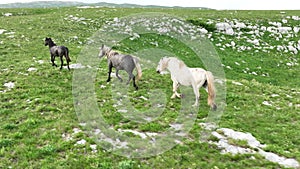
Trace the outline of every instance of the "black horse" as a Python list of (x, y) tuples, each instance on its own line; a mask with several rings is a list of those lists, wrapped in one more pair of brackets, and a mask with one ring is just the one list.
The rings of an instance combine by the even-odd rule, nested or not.
[(62, 69), (63, 65), (63, 56), (65, 56), (67, 62), (67, 66), (70, 71), (69, 64), (70, 61), (71, 63), (71, 60), (69, 56), (69, 51), (67, 47), (63, 46), (58, 46), (53, 42), (51, 38), (47, 38), (46, 36), (45, 41), (45, 46), (47, 46), (48, 44), (49, 48), (51, 57), (52, 66), (56, 66), (56, 67), (58, 66), (54, 63), (56, 55), (57, 56), (59, 56), (61, 61), (61, 65), (60, 70)]

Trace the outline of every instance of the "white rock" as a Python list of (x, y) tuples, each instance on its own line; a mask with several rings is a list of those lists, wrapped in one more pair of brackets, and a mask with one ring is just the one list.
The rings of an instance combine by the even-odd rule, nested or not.
[(266, 158), (267, 160), (277, 163), (286, 167), (293, 168), (299, 168), (300, 165), (299, 164), (295, 159), (288, 159), (284, 157), (282, 157), (276, 154), (270, 152), (266, 152), (262, 150), (260, 150), (259, 153), (260, 154)]
[(282, 19), (282, 23), (287, 23), (288, 21), (286, 19)]
[(144, 133), (137, 131), (129, 129), (123, 129), (125, 130), (118, 129), (119, 132), (129, 132), (135, 134), (133, 135), (138, 135), (139, 136), (143, 139), (147, 138), (147, 135)]
[(278, 30), (280, 33), (286, 34), (293, 29), (290, 27), (279, 27)]
[[(74, 63), (76, 64), (71, 64), (69, 65), (70, 69), (81, 69), (86, 67), (84, 66), (80, 63)], [(64, 68), (67, 68), (67, 66), (64, 66)]]
[(121, 109), (119, 110), (117, 110), (117, 112), (122, 113), (127, 113), (128, 111), (129, 110)]
[(112, 20), (115, 22), (119, 22), (119, 19), (120, 18), (116, 17)]
[(230, 43), (232, 47), (236, 47), (234, 46), (236, 45), (234, 41), (230, 41), (232, 42)]
[(268, 106), (272, 106), (272, 104), (271, 103), (267, 101), (263, 101), (262, 104)]
[(274, 26), (281, 27), (282, 25), (282, 23), (278, 22), (269, 22), (269, 24)]
[(15, 84), (12, 82), (7, 82), (9, 83), (4, 83), (4, 86), (8, 88), (9, 89), (11, 89), (15, 87)]
[(267, 30), (266, 26), (262, 26), (260, 29), (260, 30), (265, 31)]
[(273, 33), (277, 33), (277, 28), (276, 28), (272, 26), (271, 27), (267, 27), (267, 31)]
[(224, 134), (224, 135), (230, 138), (232, 138), (238, 140), (243, 140), (247, 141), (249, 146), (253, 148), (263, 148), (266, 146), (261, 144), (260, 143), (255, 137), (252, 137), (254, 136), (250, 133), (248, 133), (238, 132), (231, 129), (225, 128), (222, 128), (218, 130), (221, 130)]
[(7, 16), (12, 16), (14, 14), (10, 13), (6, 13), (2, 15), (9, 17)]
[(7, 30), (4, 29), (0, 29), (0, 34), (2, 34)]
[(294, 27), (293, 30), (297, 35), (298, 31), (299, 33), (300, 27)]
[(276, 94), (272, 94), (271, 97), (277, 97), (281, 95)]
[(146, 97), (142, 96), (138, 97), (146, 101), (148, 100)]
[(101, 88), (106, 88), (106, 86), (101, 84), (100, 87)]
[(243, 84), (239, 82), (232, 81), (232, 85), (233, 84), (240, 86), (243, 86)]
[(300, 17), (298, 16), (292, 16), (293, 21), (294, 20), (298, 20), (296, 21), (300, 20)]
[(63, 132), (62, 137), (65, 141), (69, 141), (74, 139), (73, 138), (70, 134), (66, 134), (64, 133)]
[(236, 22), (235, 28), (239, 28), (240, 29), (241, 28), (245, 28), (246, 26), (246, 24), (244, 23), (238, 22), (237, 24)]
[(95, 144), (91, 145), (90, 144), (90, 148), (92, 149), (92, 152), (96, 153), (97, 151), (97, 145)]
[(36, 61), (37, 63), (42, 64), (46, 61), (43, 60), (40, 60)]
[[(221, 153), (242, 154), (256, 154), (257, 152), (255, 149), (258, 149), (258, 153), (264, 157), (268, 160), (272, 162), (277, 163), (285, 167), (294, 168), (299, 168), (300, 166), (299, 162), (295, 160), (295, 159), (282, 157), (278, 155), (271, 152), (265, 152), (262, 148), (266, 148), (266, 145), (261, 144), (252, 134), (248, 133), (238, 132), (228, 128), (222, 128), (217, 130), (221, 132), (212, 131), (212, 135), (219, 139), (217, 142), (209, 141), (210, 144), (214, 144), (218, 146), (218, 147), (222, 149)], [(251, 148), (244, 148), (237, 145), (233, 145), (229, 144), (229, 139), (239, 140), (243, 140), (247, 141), (247, 142), (250, 147)]]
[(82, 132), (82, 130), (78, 128), (73, 128), (73, 135), (78, 133)]
[(203, 34), (207, 34), (209, 32), (204, 28), (202, 28), (198, 30), (201, 32), (199, 33)]
[(28, 71), (31, 72), (32, 71), (36, 71), (38, 69), (36, 68), (28, 68), (27, 72)]
[(257, 39), (252, 40), (248, 39), (247, 42), (251, 43), (258, 46), (260, 45), (259, 40)]
[(86, 144), (86, 140), (82, 139), (78, 141), (77, 141), (75, 145), (85, 145)]
[(289, 51), (294, 53), (295, 54), (299, 53), (298, 52), (298, 51), (295, 47), (291, 46), (287, 46), (287, 47)]
[(227, 29), (226, 28), (225, 34), (229, 35), (233, 35), (234, 34), (234, 30), (231, 28)]
[(232, 35), (234, 34), (234, 32), (230, 24), (228, 23), (223, 22), (221, 23), (217, 23), (216, 25), (216, 29), (221, 32), (224, 32), (225, 34)]

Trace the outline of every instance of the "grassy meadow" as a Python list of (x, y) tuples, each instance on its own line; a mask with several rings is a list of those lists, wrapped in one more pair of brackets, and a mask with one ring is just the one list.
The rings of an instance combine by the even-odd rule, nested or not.
[[(283, 27), (300, 28), (299, 20), (292, 16), (300, 16), (300, 11), (224, 11), (189, 9), (95, 8), (84, 9), (73, 7), (65, 8), (21, 9), (0, 9), (0, 136), (0, 168), (118, 168), (122, 169), (133, 168), (280, 168), (284, 166), (269, 161), (257, 154), (222, 154), (218, 147), (208, 142), (200, 142), (202, 127), (198, 124), (204, 122), (210, 110), (206, 103), (207, 94), (201, 89), (201, 105), (194, 125), (189, 133), (182, 142), (164, 153), (153, 157), (132, 159), (116, 155), (97, 145), (95, 141), (84, 132), (75, 112), (72, 91), (72, 80), (74, 69), (69, 70), (52, 67), (50, 61), (49, 48), (43, 44), (45, 37), (50, 37), (59, 45), (64, 45), (69, 48), (72, 64), (76, 63), (81, 51), (87, 43), (89, 38), (106, 23), (127, 15), (145, 12), (156, 12), (165, 13), (179, 17), (201, 28), (206, 28), (209, 33), (205, 35), (213, 44), (221, 60), (226, 76), (226, 108), (219, 123), (219, 128), (229, 128), (238, 131), (251, 133), (261, 143), (267, 145), (264, 150), (288, 158), (292, 158), (300, 162), (300, 136), (299, 132), (300, 124), (300, 76), (299, 53), (293, 51), (293, 47), (300, 50), (300, 33), (293, 29), (285, 31), (273, 33), (267, 29), (276, 28), (275, 24), (281, 23)], [(99, 67), (95, 83), (96, 96), (104, 117), (115, 129), (133, 129), (145, 132), (161, 132), (169, 127), (169, 123), (177, 117), (180, 107), (180, 99), (170, 100), (172, 93), (172, 83), (169, 75), (160, 75), (155, 72), (155, 68), (143, 70), (143, 77), (139, 83), (139, 90), (135, 91), (130, 87), (129, 95), (136, 108), (143, 110), (147, 108), (147, 101), (139, 98), (149, 96), (148, 89), (160, 89), (165, 92), (168, 102), (165, 110), (158, 118), (151, 122), (142, 124), (131, 121), (123, 117), (114, 105), (114, 101), (109, 87), (112, 83), (106, 83), (107, 75), (107, 62), (99, 59)], [(168, 37), (149, 34), (133, 40), (127, 39), (116, 49), (125, 53), (133, 53), (144, 47), (149, 41), (158, 43), (157, 48), (165, 49), (174, 53), (190, 67), (202, 67), (202, 63), (187, 59), (190, 50)], [(244, 23), (247, 27), (233, 28), (241, 34), (227, 35), (216, 30), (215, 24), (222, 22)], [(236, 141), (232, 140), (232, 144), (244, 145), (244, 141)], [(56, 57), (56, 63), (60, 66), (60, 61)], [(215, 137), (210, 137), (210, 141), (216, 141)], [(13, 16), (4, 16), (9, 12)], [(118, 79), (112, 76), (112, 82)], [(124, 80), (128, 77), (124, 74)], [(133, 133), (127, 133), (130, 137)]]

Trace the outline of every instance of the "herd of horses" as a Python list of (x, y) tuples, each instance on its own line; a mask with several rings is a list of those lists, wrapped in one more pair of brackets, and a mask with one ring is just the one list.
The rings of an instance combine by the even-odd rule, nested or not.
[[(177, 97), (181, 98), (183, 96), (176, 91), (180, 85), (187, 86), (192, 86), (195, 97), (195, 102), (192, 106), (198, 106), (200, 97), (199, 90), (202, 86), (208, 94), (208, 98), (207, 101), (212, 110), (218, 109), (215, 103), (216, 93), (214, 85), (214, 77), (212, 73), (201, 68), (190, 68), (182, 61), (177, 58), (173, 57), (164, 57), (160, 59), (156, 71), (158, 74), (167, 69), (170, 72), (173, 83), (173, 94), (171, 97), (172, 99)], [(125, 70), (129, 77), (126, 83), (128, 85), (132, 79), (134, 89), (138, 90), (137, 81), (141, 79), (142, 75), (142, 70), (140, 65), (139, 60), (136, 56), (122, 54), (103, 44), (100, 48), (99, 55), (99, 59), (106, 55), (108, 63), (108, 77), (107, 82), (111, 81), (111, 76), (112, 68), (116, 68), (116, 76), (122, 83), (123, 79), (118, 74), (119, 70)], [(51, 38), (45, 38), (45, 46), (49, 46), (49, 49), (51, 57), (52, 66), (58, 66), (54, 63), (55, 57), (59, 56), (61, 61), (61, 65), (60, 70), (63, 66), (63, 55), (67, 62), (67, 67), (70, 71), (69, 63), (71, 60), (69, 56), (69, 51), (67, 47), (63, 46), (57, 46)], [(135, 68), (137, 72), (137, 77), (132, 73)]]

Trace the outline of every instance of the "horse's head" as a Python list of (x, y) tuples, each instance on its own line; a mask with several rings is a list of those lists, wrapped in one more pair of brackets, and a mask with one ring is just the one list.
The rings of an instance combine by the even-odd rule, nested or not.
[(107, 50), (108, 46), (107, 48), (103, 43), (102, 46), (98, 49), (100, 49), (99, 53), (98, 57), (99, 55), (99, 58), (102, 58), (105, 54), (106, 56)]
[(157, 73), (161, 73), (163, 71), (167, 68), (169, 59), (166, 57), (162, 57), (164, 58), (161, 58), (156, 69)]
[(46, 36), (44, 43), (46, 47), (47, 45), (51, 47), (53, 46), (57, 46), (56, 45), (52, 40), (51, 38), (47, 38)]
[(45, 46), (49, 45), (49, 42), (51, 38), (47, 38), (46, 36), (44, 43)]

